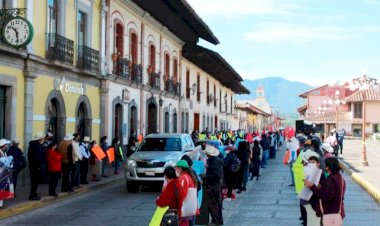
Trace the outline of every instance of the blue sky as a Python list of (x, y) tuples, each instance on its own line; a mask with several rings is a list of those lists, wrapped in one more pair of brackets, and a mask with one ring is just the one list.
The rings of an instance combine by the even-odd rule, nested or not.
[(364, 74), (380, 79), (380, 0), (187, 0), (207, 24), (222, 43), (216, 46), (203, 41), (199, 44), (219, 52), (236, 70), (244, 79), (254, 79), (266, 77), (279, 76), (290, 80), (303, 82), (313, 85), (332, 84), (338, 81), (346, 81)]

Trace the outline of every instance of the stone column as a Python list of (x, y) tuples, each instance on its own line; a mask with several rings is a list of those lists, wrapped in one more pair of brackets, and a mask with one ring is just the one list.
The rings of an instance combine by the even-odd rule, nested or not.
[[(24, 84), (24, 141), (23, 139), (24, 145), (23, 144), (24, 150), (24, 155), (27, 156), (28, 145), (30, 140), (32, 139), (33, 133), (33, 106), (34, 86), (34, 82), (36, 77), (37, 79), (37, 74), (35, 73), (33, 61), (27, 60), (26, 63), (26, 69), (24, 72), (24, 79), (25, 77)], [(22, 176), (20, 177), (22, 181), (20, 185), (24, 186), (30, 182), (27, 180), (29, 173), (29, 171), (27, 167), (23, 172)]]
[(107, 134), (108, 130), (108, 102), (109, 104), (108, 95), (109, 94), (108, 81), (105, 79), (101, 79), (100, 82), (100, 121), (101, 119), (100, 128), (100, 137), (101, 137)]

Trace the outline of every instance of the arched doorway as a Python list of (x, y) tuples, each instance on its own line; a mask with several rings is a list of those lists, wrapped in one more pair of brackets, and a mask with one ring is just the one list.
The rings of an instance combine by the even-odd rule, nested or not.
[(76, 108), (76, 131), (80, 136), (82, 140), (85, 136), (87, 136), (91, 137), (92, 127), (92, 115), (90, 102), (87, 96), (83, 95), (78, 99), (78, 100)]
[(165, 122), (164, 127), (164, 132), (166, 133), (170, 133), (169, 128), (170, 125), (169, 120), (169, 113), (166, 109), (164, 116), (164, 124)]
[(137, 132), (138, 116), (137, 106), (134, 100), (132, 100), (130, 104), (129, 120), (130, 128), (130, 133), (131, 135), (133, 131)]
[(123, 106), (119, 103), (117, 103), (114, 107), (114, 126), (113, 135), (114, 139), (116, 137), (120, 138), (121, 141), (122, 139), (122, 128), (123, 118), (122, 120), (123, 112)]
[(172, 132), (175, 133), (179, 132), (177, 130), (177, 122), (178, 124), (177, 119), (177, 113), (175, 109), (174, 108), (173, 116), (172, 120), (173, 128)]
[(52, 90), (48, 96), (45, 107), (45, 114), (46, 118), (45, 125), (46, 131), (44, 132), (50, 131), (54, 136), (54, 142), (58, 143), (62, 140), (65, 135), (66, 117), (66, 113), (64, 101), (62, 94), (58, 91), (56, 90)]
[(152, 133), (156, 133), (157, 131), (157, 107), (155, 103), (149, 103), (148, 106), (148, 134)]

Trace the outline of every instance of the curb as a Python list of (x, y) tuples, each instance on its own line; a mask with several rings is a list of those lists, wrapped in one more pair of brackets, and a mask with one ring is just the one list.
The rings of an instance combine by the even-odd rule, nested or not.
[(365, 190), (371, 195), (373, 199), (379, 203), (380, 203), (380, 191), (376, 188), (371, 185), (373, 184), (371, 184), (357, 173), (353, 172), (352, 171), (347, 164), (346, 164), (341, 160), (339, 160), (340, 165), (341, 169), (342, 169), (348, 174)]
[(26, 201), (25, 203), (19, 204), (9, 208), (6, 208), (0, 211), (0, 220), (22, 214), (33, 210), (42, 207), (62, 201), (66, 199), (72, 198), (89, 192), (105, 187), (105, 186), (118, 181), (124, 179), (124, 176), (118, 176), (120, 177), (111, 178), (108, 180), (102, 183), (94, 184), (95, 185), (80, 188), (72, 192), (66, 193), (59, 193), (59, 196), (55, 198), (56, 197), (42, 197), (42, 199), (38, 201)]

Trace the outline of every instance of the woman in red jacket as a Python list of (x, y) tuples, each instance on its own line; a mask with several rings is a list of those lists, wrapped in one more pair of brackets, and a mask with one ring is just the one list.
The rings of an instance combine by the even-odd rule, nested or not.
[(56, 149), (57, 145), (53, 142), (48, 146), (47, 157), (48, 168), (49, 178), (49, 196), (53, 196), (57, 197), (56, 189), (58, 182), (58, 181), (61, 176), (61, 172), (62, 168), (61, 169), (63, 155)]
[(178, 179), (177, 179), (175, 170), (173, 167), (169, 166), (170, 167), (165, 168), (164, 173), (165, 183), (162, 194), (156, 199), (156, 204), (161, 207), (164, 207), (169, 206), (169, 209), (173, 209), (178, 211), (177, 212), (180, 219), (180, 211), (182, 207), (182, 202), (184, 201), (180, 199)]

